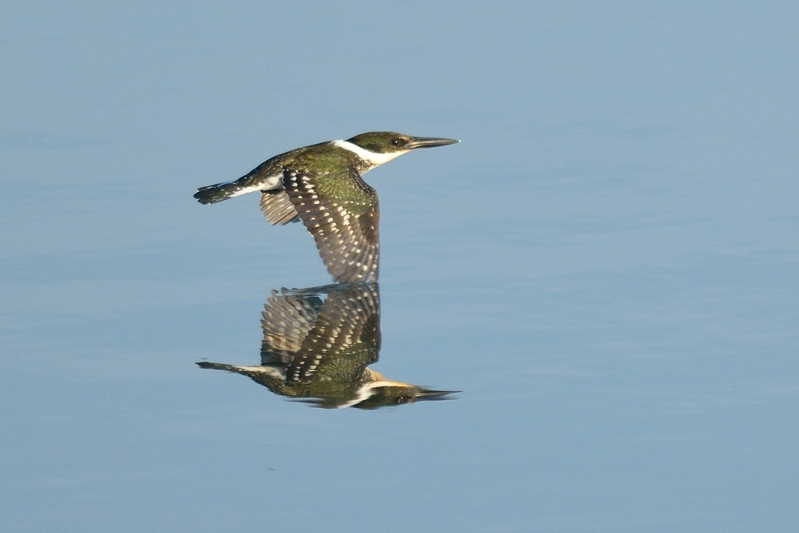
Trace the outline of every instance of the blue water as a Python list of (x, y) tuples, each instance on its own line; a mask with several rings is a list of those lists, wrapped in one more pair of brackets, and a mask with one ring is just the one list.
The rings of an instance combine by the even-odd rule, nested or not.
[[(799, 242), (798, 9), (792, 2), (647, 6), (636, 4), (417, 3), (304, 6), (237, 3), (225, 5), (44, 3), (12, 5), (0, 22), (2, 206), (0, 241), (0, 450), (0, 518), (9, 531), (401, 531), (795, 531), (799, 525), (799, 427)], [(452, 399), (371, 410), (315, 408), (274, 394), (241, 376), (197, 368), (197, 360), (257, 366), (262, 345), (261, 312), (273, 289), (324, 285), (330, 281), (310, 237), (299, 224), (270, 228), (251, 196), (203, 207), (190, 196), (200, 186), (236, 178), (274, 154), (303, 145), (380, 129), (463, 139), (461, 144), (408, 155), (365, 176), (381, 198), (381, 351), (373, 369), (392, 379), (459, 393)]]

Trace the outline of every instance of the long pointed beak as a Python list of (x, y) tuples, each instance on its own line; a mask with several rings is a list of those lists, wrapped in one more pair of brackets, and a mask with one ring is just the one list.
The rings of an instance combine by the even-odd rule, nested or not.
[(435, 147), (458, 143), (460, 142), (460, 140), (443, 138), (425, 137), (413, 137), (412, 140), (405, 145), (405, 149), (411, 149)]
[(421, 389), (414, 394), (414, 401), (439, 400), (454, 399), (446, 397), (449, 395), (461, 392), (462, 391), (446, 391), (434, 390), (419, 388)]

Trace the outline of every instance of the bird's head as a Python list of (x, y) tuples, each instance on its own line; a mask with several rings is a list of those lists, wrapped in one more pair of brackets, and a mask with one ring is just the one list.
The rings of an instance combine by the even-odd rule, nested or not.
[(352, 406), (361, 409), (374, 409), (382, 407), (400, 405), (424, 401), (452, 399), (448, 396), (461, 391), (448, 391), (434, 390), (407, 383), (386, 380), (378, 373), (371, 371), (373, 375), (381, 379), (367, 384), (359, 391), (361, 396), (359, 403), (353, 403)]
[(455, 139), (428, 137), (416, 137), (394, 132), (369, 132), (357, 135), (344, 142), (357, 148), (359, 157), (375, 165), (380, 165), (415, 149), (442, 146), (461, 142)]

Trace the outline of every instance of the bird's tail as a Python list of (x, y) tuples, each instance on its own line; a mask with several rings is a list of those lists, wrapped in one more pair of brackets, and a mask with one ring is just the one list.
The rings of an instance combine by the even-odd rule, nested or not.
[(237, 372), (240, 368), (233, 365), (203, 361), (195, 363), (201, 368), (210, 369), (225, 370), (233, 372)]
[(236, 181), (216, 184), (199, 188), (194, 196), (200, 203), (205, 204), (216, 203), (239, 195), (250, 191), (245, 191), (246, 187), (238, 180)]
[(242, 366), (220, 363), (201, 361), (196, 363), (201, 368), (208, 369), (223, 370), (244, 375), (251, 377), (264, 372), (263, 366)]
[(257, 381), (259, 380), (258, 376), (265, 376), (281, 380), (286, 379), (283, 370), (272, 365), (241, 366), (228, 364), (203, 361), (195, 363), (201, 368), (208, 369), (223, 370), (244, 375), (249, 377)]

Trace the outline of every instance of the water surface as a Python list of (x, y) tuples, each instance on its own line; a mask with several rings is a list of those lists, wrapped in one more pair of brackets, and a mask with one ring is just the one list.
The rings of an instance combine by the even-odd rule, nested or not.
[[(279, 527), (298, 531), (405, 530), (409, 527), (433, 531), (796, 531), (799, 319), (798, 184), (797, 9), (792, 3), (660, 6), (573, 4), (336, 4), (336, 8), (237, 3), (223, 7), (139, 3), (135, 6), (43, 2), (10, 7), (3, 22), (0, 148), (4, 161), (0, 277), (0, 356), (2, 521), (15, 531), (257, 531)], [(252, 197), (202, 207), (190, 196), (201, 185), (237, 178), (271, 155), (302, 145), (382, 129), (463, 139), (457, 146), (411, 154), (366, 175), (381, 198), (380, 356), (369, 368), (393, 379), (434, 389), (462, 391), (454, 401), (422, 402), (375, 410), (308, 408), (237, 376), (200, 369), (197, 360), (257, 366), (263, 339), (260, 315), (273, 289), (320, 286), (330, 282), (311, 239), (299, 225), (269, 227)]]

